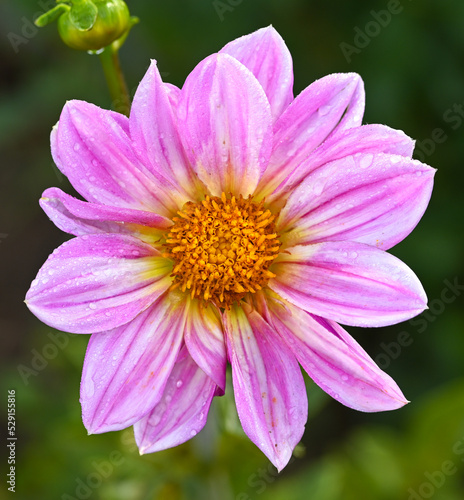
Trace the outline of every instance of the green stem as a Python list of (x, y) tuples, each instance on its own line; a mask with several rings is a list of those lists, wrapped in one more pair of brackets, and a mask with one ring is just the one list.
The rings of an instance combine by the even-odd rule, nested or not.
[(130, 98), (127, 86), (120, 65), (118, 53), (118, 49), (112, 44), (103, 49), (103, 50), (99, 55), (103, 68), (112, 101), (112, 108), (117, 111), (128, 116), (130, 111)]

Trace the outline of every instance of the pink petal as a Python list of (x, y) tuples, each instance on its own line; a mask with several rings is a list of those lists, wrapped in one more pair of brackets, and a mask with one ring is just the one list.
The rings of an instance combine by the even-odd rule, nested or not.
[(293, 99), (293, 68), (291, 55), (281, 36), (273, 27), (269, 26), (237, 39), (227, 44), (220, 52), (233, 56), (251, 71), (262, 86), (269, 101), (274, 121), (280, 116)]
[(278, 218), (277, 231), (291, 244), (305, 244), (326, 241), (355, 241), (372, 245), (387, 250), (403, 240), (415, 227), (424, 213), (430, 199), (433, 185), (434, 169), (417, 161), (401, 156), (386, 154), (361, 153), (331, 162), (317, 169), (291, 193)]
[(209, 409), (216, 390), (216, 385), (198, 366), (188, 354), (185, 358), (176, 363), (165, 386), (162, 398), (150, 413), (134, 424), (134, 430), (135, 438), (141, 454), (155, 452), (176, 446), (187, 441), (196, 435), (205, 425)]
[(96, 234), (74, 238), (56, 249), (41, 268), (26, 296), (26, 302), (30, 310), (45, 323), (55, 328), (73, 333), (90, 333), (108, 330), (123, 325), (131, 320), (156, 300), (171, 284), (172, 280), (169, 276), (172, 270), (170, 261), (162, 257), (153, 247), (127, 235), (110, 235)]
[(235, 398), (239, 417), (245, 432), (249, 437), (264, 453), (279, 471), (286, 465), (292, 454), (293, 449), (302, 437), (307, 417), (307, 400), (304, 382), (297, 362), (294, 356), (271, 327), (256, 311), (250, 312), (246, 315), (242, 307), (234, 307), (224, 314), (228, 355), (231, 363)]
[(332, 134), (339, 133), (347, 129), (360, 125), (364, 109), (364, 98), (363, 83), (358, 74), (350, 73), (346, 74), (335, 74), (327, 76), (318, 80), (305, 89), (291, 104), (280, 117), (274, 126), (274, 147), (269, 164), (260, 182), (258, 190), (264, 196), (270, 193), (283, 181), (325, 140)]
[(153, 211), (162, 215), (169, 215), (176, 212), (183, 197), (176, 187), (160, 173), (150, 169), (150, 165), (143, 165), (138, 158), (133, 149), (129, 133), (129, 122), (126, 117), (82, 101), (68, 101), (64, 107), (58, 124), (53, 130), (51, 136), (51, 145), (53, 157), (58, 167), (68, 178), (76, 190), (88, 201), (111, 206)]
[(272, 128), (270, 107), (263, 89), (251, 72), (235, 59), (227, 54), (216, 54), (207, 58), (198, 65), (188, 77), (183, 88), (178, 110), (179, 127), (186, 151), (199, 177), (210, 190), (213, 195), (220, 196), (222, 192), (228, 193), (241, 194), (245, 197), (253, 192), (268, 161), (270, 153)]
[[(388, 153), (411, 158), (414, 147), (414, 141), (402, 132), (382, 125), (365, 125), (358, 127), (352, 128), (330, 136), (302, 163), (288, 175), (266, 200), (273, 201), (290, 191), (316, 169), (331, 161), (338, 160), (359, 153), (369, 154)], [(266, 187), (268, 194), (276, 185), (276, 181)]]
[(273, 326), (286, 342), (310, 377), (325, 391), (331, 396), (343, 404), (360, 411), (373, 412), (397, 409), (408, 402), (397, 385), (391, 377), (382, 371), (354, 339), (336, 323), (314, 316), (290, 304), (283, 305), (271, 300), (269, 304)]
[[(132, 104), (129, 123), (131, 135), (136, 150), (145, 165), (150, 165), (152, 171), (159, 172), (174, 185), (182, 186), (190, 199), (195, 198), (198, 194), (198, 184), (197, 179), (186, 157), (177, 128), (174, 104), (178, 99), (181, 91), (173, 86), (168, 86), (163, 83), (157, 67), (156, 61), (152, 61), (150, 66), (138, 87)], [(179, 207), (189, 200), (186, 196), (183, 202), (179, 202)]]
[(152, 212), (123, 208), (111, 207), (99, 204), (86, 202), (76, 199), (57, 188), (49, 188), (44, 192), (40, 201), (40, 205), (48, 216), (61, 230), (77, 236), (95, 233), (125, 233), (130, 234), (132, 225), (140, 225), (156, 229), (166, 229), (173, 223), (168, 219)]
[(160, 400), (180, 349), (185, 321), (185, 307), (182, 301), (172, 300), (169, 294), (163, 296), (149, 308), (127, 324), (111, 331), (95, 334), (90, 338), (83, 369), (81, 387), (81, 401), (84, 425), (90, 433), (99, 433), (122, 429), (132, 425), (153, 409)]
[[(171, 106), (173, 110), (177, 110), (177, 108), (181, 93), (181, 90), (176, 86), (167, 82), (164, 83), (165, 91), (168, 96), (170, 103)], [(135, 100), (135, 95), (134, 98)]]
[(276, 277), (270, 280), (269, 287), (286, 300), (309, 312), (344, 324), (356, 326), (382, 326), (394, 324), (408, 319), (422, 312), (426, 307), (426, 295), (417, 277), (405, 264), (395, 257), (370, 245), (348, 242), (328, 242), (302, 246), (295, 246), (280, 254), (271, 268)]
[(200, 305), (199, 300), (189, 300), (189, 310), (188, 319), (186, 324), (184, 340), (190, 354), (196, 363), (215, 383), (224, 393), (226, 381), (226, 369), (227, 361), (222, 324), (218, 311), (213, 305)]

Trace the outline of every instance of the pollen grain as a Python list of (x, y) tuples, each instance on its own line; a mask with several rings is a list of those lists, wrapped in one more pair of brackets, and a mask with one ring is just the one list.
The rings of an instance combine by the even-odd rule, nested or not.
[(172, 289), (179, 288), (184, 292), (189, 291), (192, 298), (197, 298), (204, 302), (211, 302), (222, 308), (228, 309), (232, 303), (240, 301), (247, 293), (254, 293), (263, 288), (274, 275), (268, 268), (279, 253), (280, 242), (275, 230), (275, 215), (264, 207), (264, 200), (258, 203), (254, 202), (251, 197), (245, 198), (222, 193), (221, 197), (206, 197), (201, 203), (187, 202), (173, 219), (174, 224), (171, 228), (164, 245), (164, 255), (174, 260)]

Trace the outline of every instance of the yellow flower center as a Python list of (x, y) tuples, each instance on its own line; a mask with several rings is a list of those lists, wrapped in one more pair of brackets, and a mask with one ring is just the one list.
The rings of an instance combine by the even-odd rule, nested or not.
[(220, 307), (227, 308), (233, 303), (239, 301), (248, 293), (254, 293), (264, 287), (274, 275), (268, 268), (277, 256), (280, 248), (280, 242), (275, 232), (274, 215), (263, 207), (264, 202), (256, 203), (249, 196), (246, 200), (241, 196), (237, 199), (233, 196), (227, 197), (223, 192), (221, 197), (208, 197), (200, 203), (187, 202), (175, 218), (164, 245), (166, 251), (165, 256), (174, 259), (173, 275), (174, 279), (172, 289), (179, 287), (183, 291), (189, 290), (192, 298), (196, 297), (203, 301), (210, 301)]

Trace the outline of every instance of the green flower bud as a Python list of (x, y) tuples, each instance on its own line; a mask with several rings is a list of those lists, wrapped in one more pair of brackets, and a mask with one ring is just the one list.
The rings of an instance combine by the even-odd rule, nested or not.
[(107, 46), (125, 34), (131, 28), (131, 20), (128, 8), (123, 0), (82, 0), (73, 2), (70, 10), (60, 16), (58, 20), (58, 30), (61, 37), (65, 44), (74, 49), (90, 51), (97, 51)]

